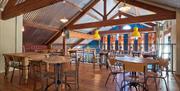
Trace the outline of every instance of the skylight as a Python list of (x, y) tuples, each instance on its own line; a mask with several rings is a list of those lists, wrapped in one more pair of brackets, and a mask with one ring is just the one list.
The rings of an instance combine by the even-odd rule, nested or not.
[(128, 30), (132, 29), (130, 25), (125, 25), (121, 28), (124, 30)]

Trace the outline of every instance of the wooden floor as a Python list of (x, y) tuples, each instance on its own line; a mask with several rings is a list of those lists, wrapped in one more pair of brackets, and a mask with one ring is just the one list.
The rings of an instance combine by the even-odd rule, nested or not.
[[(105, 85), (104, 85), (109, 72), (109, 71), (106, 70), (105, 67), (101, 70), (100, 71), (98, 65), (94, 71), (93, 68), (92, 64), (81, 64), (80, 67), (80, 87), (78, 91), (119, 91), (118, 85), (117, 87), (115, 83), (114, 81), (113, 83), (112, 79), (110, 79), (106, 88)], [(14, 79), (13, 83), (10, 83), (10, 81), (6, 79), (3, 78), (4, 74), (0, 74), (0, 91), (33, 91), (32, 89), (32, 85), (31, 81), (28, 85), (19, 85), (18, 82), (19, 77), (17, 73)], [(180, 91), (180, 77), (177, 77), (173, 76), (170, 72), (170, 76), (168, 80), (168, 85), (169, 91)], [(165, 86), (163, 81), (160, 81), (159, 90), (157, 91), (166, 91)], [(155, 88), (153, 81), (152, 83), (149, 87), (150, 90), (148, 91), (156, 91)], [(120, 82), (122, 78), (122, 75), (118, 75), (118, 82)], [(54, 91), (53, 86), (47, 91)], [(76, 91), (73, 89), (71, 89), (71, 91)], [(63, 88), (61, 91), (63, 90), (64, 91)]]

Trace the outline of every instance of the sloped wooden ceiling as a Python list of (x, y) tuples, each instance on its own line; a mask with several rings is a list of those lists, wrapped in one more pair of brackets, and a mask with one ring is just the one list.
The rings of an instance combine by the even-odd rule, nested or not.
[[(62, 0), (45, 0), (46, 3), (41, 4), (36, 0), (23, 0), (23, 2), (18, 2), (18, 4), (14, 6), (11, 5), (15, 2), (15, 0), (10, 0), (10, 1), (5, 8), (5, 10), (2, 14), (2, 18), (5, 19), (13, 17), (21, 14), (24, 13), (24, 27), (25, 31), (23, 33), (24, 40), (23, 41), (24, 44), (28, 43), (37, 44), (45, 44), (47, 45), (52, 43), (61, 35), (62, 31), (62, 30), (65, 26), (69, 29), (82, 32), (85, 33), (91, 33), (97, 29), (98, 29), (105, 25), (101, 25), (97, 26), (98, 22), (103, 23), (108, 22), (103, 20), (110, 20), (114, 21), (115, 17), (117, 19), (122, 15), (128, 16), (129, 19), (133, 19), (137, 18), (137, 17), (136, 13), (134, 16), (132, 12), (127, 12), (123, 14), (118, 12), (117, 12), (119, 7), (123, 6), (118, 4), (121, 4), (119, 3), (125, 1), (123, 0), (64, 0), (67, 1), (66, 3), (57, 1), (64, 1)], [(88, 24), (86, 21), (87, 21), (88, 18), (83, 18), (82, 20), (82, 15), (83, 17), (85, 13), (89, 17), (90, 15), (91, 19), (89, 20), (94, 20), (97, 24), (95, 23), (95, 29), (93, 24), (93, 26), (83, 26), (83, 28), (89, 28), (93, 29), (89, 30), (85, 31), (85, 29), (80, 30), (76, 30), (80, 28), (75, 27), (78, 25), (82, 25), (83, 21)], [(61, 18), (65, 17), (67, 18), (71, 21), (65, 24), (64, 24), (59, 21)], [(75, 46), (79, 44), (84, 40), (80, 39), (75, 39), (74, 43), (72, 44), (77, 44), (72, 46)], [(130, 4), (131, 4), (135, 6), (138, 4), (135, 3), (130, 2), (132, 1), (136, 1), (136, 0), (125, 0)], [(146, 1), (157, 2), (154, 0), (148, 0)], [(163, 17), (163, 19), (166, 18), (171, 18), (171, 16), (167, 16), (169, 17)], [(38, 2), (38, 5), (33, 4), (34, 2)], [(153, 25), (152, 23), (146, 24), (152, 26)], [(115, 23), (117, 24), (113, 24), (111, 25), (122, 24), (120, 23)], [(8, 12), (13, 12), (11, 11), (18, 11), (16, 12), (10, 13)], [(17, 9), (14, 9), (9, 7), (13, 7)], [(158, 11), (154, 13), (161, 13)], [(79, 18), (81, 21), (79, 22), (78, 23)], [(89, 25), (93, 21), (89, 21), (90, 22)], [(143, 12), (147, 10), (142, 10)], [(21, 1), (22, 0), (18, 0), (16, 1)], [(148, 12), (145, 13), (148, 15)], [(142, 0), (138, 0), (137, 1), (141, 1)], [(24, 7), (22, 10), (22, 6)], [(179, 2), (178, 4), (175, 5), (179, 5)], [(173, 14), (172, 17), (174, 17)], [(54, 5), (49, 5), (52, 4)], [(140, 7), (142, 6), (137, 6)], [(34, 8), (29, 8), (32, 7)]]
[[(71, 18), (75, 16), (79, 10), (80, 9), (74, 8), (76, 7), (72, 5), (74, 5), (78, 6), (78, 8), (82, 9), (89, 3), (94, 0), (66, 0), (66, 2), (59, 2), (55, 4), (39, 9), (28, 13), (24, 14), (24, 27), (25, 31), (23, 33), (23, 44), (31, 43), (32, 44), (47, 44), (46, 42), (52, 38), (52, 37), (60, 32), (61, 32), (61, 28), (65, 25), (67, 25), (61, 22), (60, 23), (60, 19), (65, 17), (66, 18), (70, 20), (71, 20)], [(70, 12), (67, 12), (68, 11)]]

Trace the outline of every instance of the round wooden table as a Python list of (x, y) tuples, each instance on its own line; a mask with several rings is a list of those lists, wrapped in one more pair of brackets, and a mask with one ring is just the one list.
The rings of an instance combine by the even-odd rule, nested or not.
[(51, 85), (55, 84), (56, 91), (59, 91), (59, 86), (62, 82), (62, 64), (70, 62), (70, 59), (68, 57), (64, 56), (52, 56), (48, 58), (43, 60), (43, 62), (47, 63), (48, 64), (53, 64), (54, 66), (54, 71), (55, 75), (54, 73), (55, 77), (54, 82), (48, 85), (45, 89), (45, 91), (47, 91), (47, 90)]

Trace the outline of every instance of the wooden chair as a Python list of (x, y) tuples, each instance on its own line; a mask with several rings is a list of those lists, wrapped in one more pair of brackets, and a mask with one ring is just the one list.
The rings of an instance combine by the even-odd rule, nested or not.
[[(147, 82), (146, 78), (147, 79), (146, 75), (147, 71), (146, 69), (147, 65), (143, 63), (139, 63), (127, 62), (123, 62), (123, 66), (124, 70), (123, 75), (123, 81), (121, 83), (121, 89), (120, 91), (126, 90), (125, 89), (125, 87), (128, 86), (131, 87), (129, 88), (133, 87), (137, 90), (135, 91), (138, 91), (137, 85), (138, 86), (143, 88), (143, 90), (147, 91)], [(143, 76), (141, 77), (142, 76), (138, 73), (142, 73), (141, 74), (143, 73)], [(131, 74), (129, 75), (127, 75), (127, 72)]]
[[(65, 81), (65, 86), (66, 90), (68, 85), (70, 87), (69, 83), (70, 84), (71, 84), (75, 85), (75, 89), (78, 89), (79, 87), (79, 70), (80, 58), (77, 58), (77, 55), (76, 58), (75, 63), (67, 63), (62, 66), (64, 66), (63, 69)], [(69, 57), (67, 57), (67, 60), (71, 60), (71, 58)]]
[[(156, 72), (150, 71), (152, 72), (148, 72), (148, 76), (146, 77), (151, 78), (153, 78), (155, 81), (156, 89), (157, 91), (157, 84), (156, 79), (162, 79), (164, 81), (167, 91), (168, 91), (168, 87), (167, 83), (165, 79), (168, 78), (169, 74), (168, 76), (168, 67), (169, 63), (168, 60), (164, 59), (160, 58), (162, 59), (157, 59), (158, 61), (158, 68)], [(164, 70), (166, 72), (165, 75), (163, 74)]]
[(23, 60), (25, 60), (25, 57), (19, 56), (13, 56), (13, 61), (11, 62), (11, 66), (13, 69), (11, 79), (11, 83), (13, 80), (15, 69), (18, 69), (19, 71), (20, 76), (19, 83), (20, 84), (24, 76), (24, 70), (25, 70), (29, 69), (29, 65), (23, 65)]
[(117, 61), (113, 58), (109, 58), (108, 63), (108, 67), (109, 65), (110, 72), (106, 81), (105, 86), (106, 86), (111, 75), (113, 76), (113, 82), (115, 80), (117, 84), (116, 76), (118, 76), (116, 75), (122, 73), (123, 71), (122, 67), (118, 61)]
[(10, 66), (11, 68), (11, 61), (13, 61), (13, 56), (5, 54), (3, 54), (5, 61), (5, 73), (4, 78), (8, 79), (6, 78), (8, 78), (9, 68)]
[(49, 66), (43, 62), (42, 63), (42, 59), (44, 59), (48, 57), (46, 54), (41, 54), (43, 55), (33, 55), (29, 56), (30, 58), (30, 74), (31, 76), (29, 77), (32, 77), (33, 83), (33, 91), (36, 91), (38, 89), (37, 86), (38, 82), (40, 82), (41, 86), (41, 88), (40, 88), (42, 91), (43, 91), (47, 88), (44, 87), (46, 87), (48, 83), (48, 79), (49, 79), (51, 74), (48, 72), (48, 70)]

